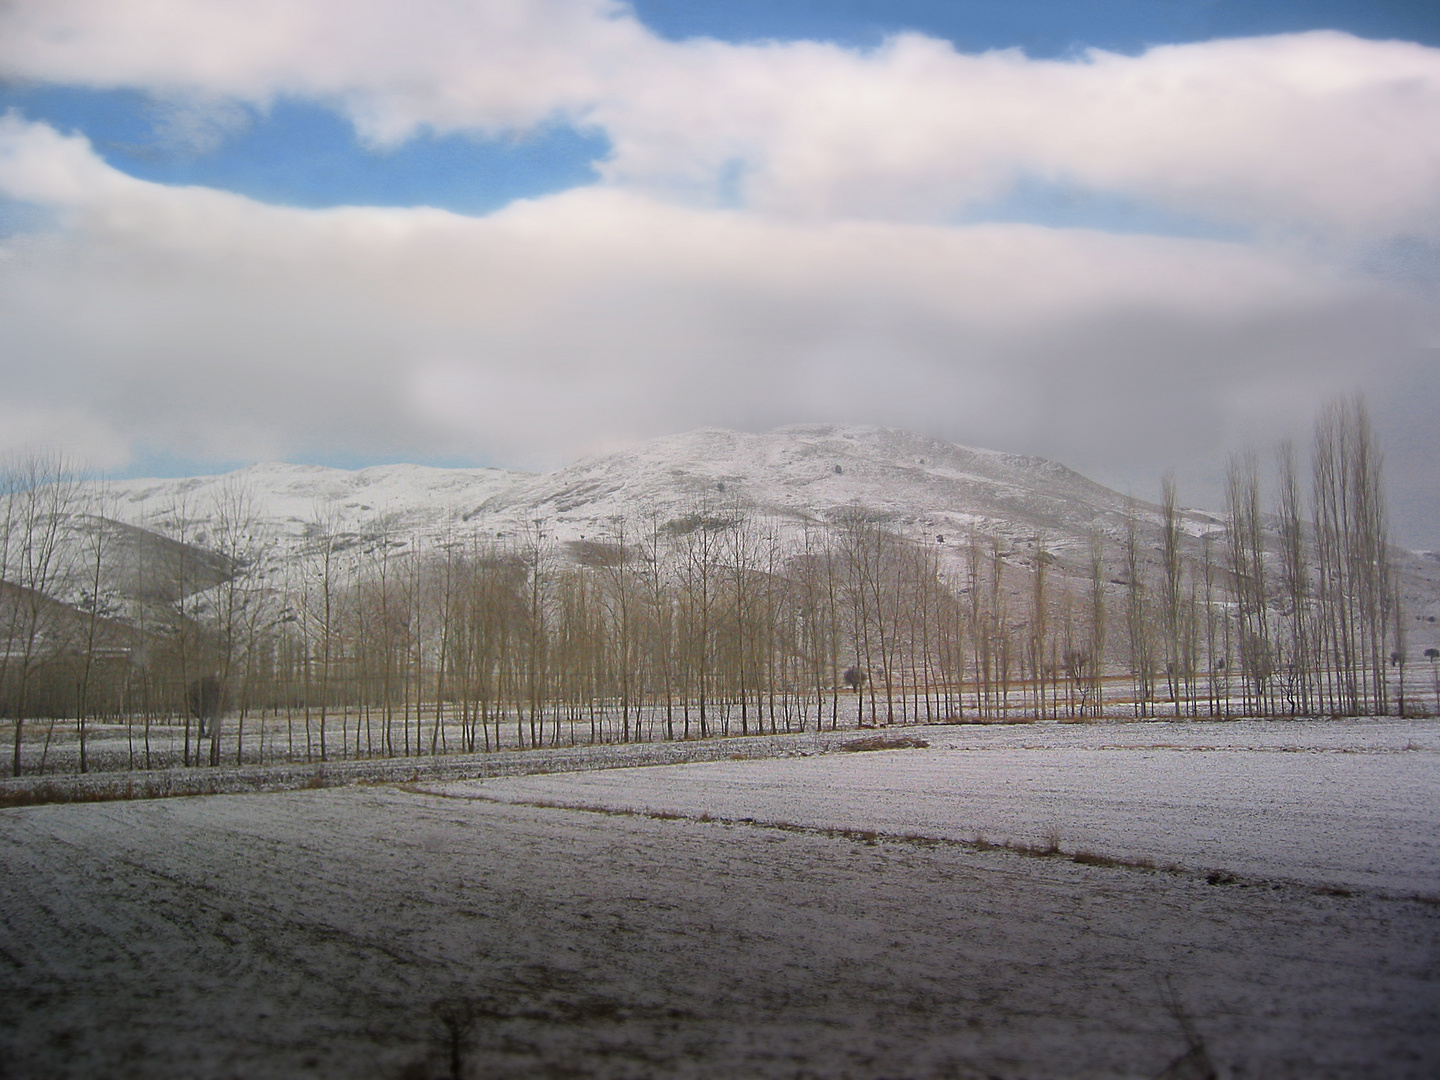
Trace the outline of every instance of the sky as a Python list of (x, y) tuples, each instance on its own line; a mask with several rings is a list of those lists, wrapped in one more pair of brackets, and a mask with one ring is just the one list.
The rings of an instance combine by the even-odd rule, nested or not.
[(52, 445), (113, 476), (188, 475), (273, 459), (351, 467), (393, 461), (544, 469), (642, 438), (711, 425), (756, 430), (805, 421), (878, 424), (1061, 461), (1119, 489), (1152, 496), (1162, 470), (1175, 470), (1184, 503), (1217, 506), (1227, 455), (1291, 438), (1304, 448), (1319, 404), (1358, 390), (1366, 394), (1386, 456), (1392, 518), (1401, 542), (1440, 549), (1440, 8), (1431, 3), (1174, 0), (308, 0), (9, 0), (0, 7), (0, 452)]

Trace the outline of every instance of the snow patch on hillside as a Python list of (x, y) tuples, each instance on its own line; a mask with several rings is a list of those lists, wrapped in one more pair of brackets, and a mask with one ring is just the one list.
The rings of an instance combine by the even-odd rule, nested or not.
[(954, 544), (975, 527), (1013, 542), (1043, 534), (1060, 547), (1074, 546), (1092, 528), (1118, 536), (1127, 498), (1046, 459), (966, 447), (901, 431), (861, 426), (797, 425), (758, 435), (710, 428), (656, 439), (622, 450), (589, 457), (554, 472), (536, 475), (498, 469), (447, 469), (410, 465), (379, 466), (356, 471), (275, 463), (255, 465), (224, 476), (164, 480), (142, 479), (113, 482), (117, 516), (131, 523), (172, 532), (209, 527), (226, 492), (244, 488), (253, 495), (260, 522), (296, 541), (318, 526), (356, 536), (381, 530), (396, 536), (457, 534), (514, 540), (538, 529), (558, 543), (617, 535), (622, 524), (631, 537), (700, 508), (742, 507), (764, 528), (791, 536), (807, 526), (825, 528), (846, 514), (860, 513), (910, 536)]

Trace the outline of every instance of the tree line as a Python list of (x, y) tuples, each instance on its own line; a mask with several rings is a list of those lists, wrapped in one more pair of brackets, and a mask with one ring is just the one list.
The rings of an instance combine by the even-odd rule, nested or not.
[[(229, 480), (206, 505), (169, 504), (142, 530), (119, 524), (100, 487), (81, 483), (57, 456), (30, 456), (5, 472), (0, 540), (0, 710), (12, 726), (12, 769), (143, 767), (424, 755), (593, 742), (703, 738), (884, 724), (1169, 715), (1187, 717), (1402, 713), (1424, 705), (1406, 686), (1405, 629), (1385, 519), (1379, 451), (1359, 398), (1329, 404), (1316, 420), (1308, 490), (1292, 445), (1278, 450), (1274, 502), (1263, 506), (1258, 458), (1240, 454), (1227, 470), (1225, 526), (1212, 528), (1181, 511), (1173, 478), (1164, 477), (1159, 508), (1134, 506), (1119, 537), (1093, 533), (1079, 546), (1039, 536), (1020, 546), (976, 530), (963, 537), (906, 537), (863, 508), (786, 531), (732, 499), (702, 499), (676, 520), (613, 521), (605, 536), (562, 544), (537, 520), (517, 538), (463, 531), (404, 537), (384, 517), (355, 532), (322, 507), (289, 549), (264, 532), (252, 492)], [(109, 758), (98, 766), (91, 745), (103, 732)]]

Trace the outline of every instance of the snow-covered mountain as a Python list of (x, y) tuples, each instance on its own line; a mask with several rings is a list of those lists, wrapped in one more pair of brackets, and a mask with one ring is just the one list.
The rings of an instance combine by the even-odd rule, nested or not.
[[(744, 510), (758, 526), (795, 542), (803, 528), (824, 531), (855, 512), (884, 523), (890, 530), (935, 546), (958, 581), (971, 529), (999, 539), (1008, 563), (1031, 566), (1038, 541), (1054, 556), (1056, 573), (1082, 575), (1092, 531), (1107, 539), (1107, 577), (1119, 575), (1119, 545), (1129, 512), (1137, 516), (1147, 550), (1154, 553), (1157, 508), (1122, 495), (1050, 460), (961, 446), (902, 431), (866, 426), (798, 425), (759, 434), (707, 429), (652, 440), (540, 474), (493, 469), (450, 469), (408, 465), (379, 466), (355, 471), (273, 463), (252, 466), (224, 476), (111, 482), (112, 515), (131, 524), (204, 544), (221, 508), (242, 494), (252, 502), (256, 523), (284, 549), (303, 548), (319, 529), (358, 542), (382, 533), (399, 546), (421, 539), (481, 537), (520, 542), (538, 528), (559, 552), (614, 538), (622, 527), (633, 537), (698, 511)], [(1430, 639), (1440, 614), (1440, 561), (1406, 552), (1398, 561), (1406, 605), (1416, 613), (1418, 638)], [(1221, 531), (1224, 523), (1206, 512), (1188, 510), (1182, 524), (1191, 538)]]
[(1065, 539), (1094, 527), (1117, 527), (1126, 499), (1064, 467), (1044, 459), (969, 448), (901, 431), (877, 428), (806, 425), (755, 434), (709, 429), (656, 439), (628, 450), (589, 458), (552, 473), (528, 479), (476, 506), (471, 516), (478, 521), (490, 516), (549, 521), (558, 534), (596, 529), (622, 514), (630, 522), (680, 517), (698, 504), (724, 505), (733, 502), (782, 526), (830, 522), (857, 510), (911, 536), (948, 535), (952, 542), (973, 526), (1014, 539), (1042, 534)]
[[(1042, 535), (1053, 548), (1081, 543), (1092, 528), (1114, 537), (1122, 531), (1127, 498), (1052, 461), (961, 446), (917, 435), (883, 428), (803, 425), (756, 434), (710, 429), (659, 438), (626, 449), (586, 458), (551, 473), (531, 474), (495, 469), (447, 469), (408, 465), (379, 466), (355, 471), (283, 464), (255, 465), (224, 476), (112, 482), (115, 516), (132, 524), (173, 531), (181, 518), (202, 529), (236, 490), (250, 493), (259, 519), (280, 536), (299, 540), (319, 526), (360, 536), (382, 527), (398, 538), (479, 531), (489, 536), (517, 537), (537, 524), (557, 542), (604, 538), (624, 523), (631, 533), (678, 518), (701, 507), (738, 506), (782, 531), (831, 524), (846, 514), (860, 512), (914, 538), (944, 536), (952, 544), (974, 528), (1017, 544)], [(1219, 524), (1204, 515), (1190, 514), (1187, 526), (1196, 534)], [(1154, 508), (1137, 504), (1146, 517)]]

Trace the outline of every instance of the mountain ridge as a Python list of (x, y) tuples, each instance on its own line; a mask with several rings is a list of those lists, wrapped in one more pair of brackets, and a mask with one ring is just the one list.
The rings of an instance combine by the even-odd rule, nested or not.
[[(1006, 593), (1023, 606), (1029, 572), (1043, 561), (1056, 575), (1051, 586), (1082, 597), (1089, 587), (1091, 537), (1100, 537), (1105, 588), (1118, 601), (1126, 586), (1124, 538), (1135, 529), (1145, 576), (1160, 574), (1159, 507), (1121, 494), (1049, 459), (964, 446), (894, 428), (806, 423), (758, 433), (709, 428), (668, 435), (588, 456), (546, 473), (392, 464), (352, 470), (271, 462), (212, 477), (122, 480), (109, 484), (110, 515), (139, 529), (201, 548), (212, 547), (220, 517), (250, 502), (246, 543), (260, 542), (278, 560), (303, 559), (327, 536), (342, 549), (419, 549), (459, 542), (521, 547), (543, 540), (557, 555), (580, 563), (593, 556), (597, 545), (611, 549), (700, 514), (749, 519), (759, 536), (773, 534), (782, 550), (800, 551), (811, 533), (833, 535), (858, 516), (936, 551), (941, 574), (959, 591), (972, 568), (970, 537), (980, 537), (985, 559), (999, 559), (1022, 572), (1004, 575)], [(1440, 644), (1440, 561), (1420, 553), (1396, 552), (1402, 603), (1415, 614), (1413, 647)], [(1224, 535), (1224, 518), (1201, 510), (1181, 511), (1182, 543), (1193, 565), (1200, 565), (1202, 537)], [(1226, 559), (1219, 542), (1210, 551), (1217, 568)]]
[[(625, 521), (632, 530), (651, 520), (670, 521), (696, 504), (730, 502), (787, 530), (832, 525), (840, 514), (861, 511), (908, 535), (959, 535), (974, 529), (1011, 540), (1044, 534), (1061, 546), (1073, 545), (1090, 528), (1116, 536), (1127, 508), (1149, 518), (1154, 505), (1122, 495), (1050, 459), (971, 447), (884, 427), (806, 424), (753, 433), (711, 427), (664, 436), (583, 458), (550, 472), (530, 473), (494, 468), (463, 469), (397, 464), (354, 470), (280, 463), (256, 464), (224, 475), (167, 480), (140, 478), (110, 483), (115, 516), (132, 524), (173, 529), (213, 518), (208, 509), (227, 486), (250, 489), (262, 520), (293, 540), (327, 516), (331, 526), (357, 533), (374, 527), (430, 535), (480, 528), (498, 538), (513, 538), (539, 522), (559, 540), (593, 538)], [(1189, 510), (1186, 518), (1193, 532), (1219, 526), (1211, 516)]]

